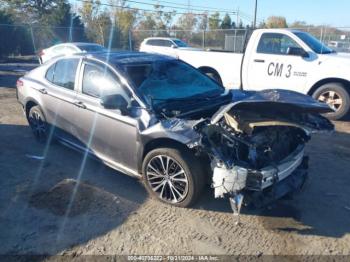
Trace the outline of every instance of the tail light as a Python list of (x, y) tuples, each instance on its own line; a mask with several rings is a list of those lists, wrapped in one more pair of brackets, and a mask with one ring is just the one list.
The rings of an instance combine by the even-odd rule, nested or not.
[(16, 83), (17, 88), (20, 87), (22, 87), (24, 84), (22, 80), (20, 79), (18, 79)]

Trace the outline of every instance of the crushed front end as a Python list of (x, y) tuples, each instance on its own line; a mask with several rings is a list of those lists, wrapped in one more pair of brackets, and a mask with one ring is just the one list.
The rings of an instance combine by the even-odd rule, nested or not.
[(211, 158), (212, 178), (212, 184), (216, 198), (228, 196), (233, 210), (237, 215), (242, 205), (250, 205), (256, 207), (261, 207), (301, 188), (304, 184), (307, 177), (308, 158), (305, 154), (305, 145), (310, 139), (312, 133), (323, 131), (333, 131), (333, 126), (330, 121), (313, 111), (315, 106), (306, 109), (300, 110), (300, 106), (292, 103), (269, 103), (252, 101), (248, 103), (239, 103), (223, 108), (213, 116), (210, 122), (203, 122), (195, 128), (201, 135), (200, 147)]

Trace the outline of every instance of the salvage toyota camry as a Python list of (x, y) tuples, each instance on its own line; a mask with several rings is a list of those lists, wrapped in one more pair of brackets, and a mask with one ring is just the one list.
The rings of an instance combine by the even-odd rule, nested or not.
[(313, 132), (333, 131), (333, 125), (319, 114), (332, 111), (326, 104), (315, 101), (311, 97), (285, 90), (268, 90), (259, 92), (229, 91), (188, 64), (170, 57), (134, 52), (120, 52), (118, 53), (80, 54), (54, 59), (28, 73), (17, 81), (17, 95), (36, 138), (42, 142), (48, 142), (54, 138), (69, 146), (95, 156), (109, 166), (124, 173), (142, 178), (149, 192), (162, 201), (176, 206), (187, 207), (195, 202), (206, 184), (211, 183), (216, 197), (229, 197), (233, 208), (236, 213), (242, 204), (261, 206), (298, 189), (302, 186), (307, 176), (308, 159), (303, 149)]

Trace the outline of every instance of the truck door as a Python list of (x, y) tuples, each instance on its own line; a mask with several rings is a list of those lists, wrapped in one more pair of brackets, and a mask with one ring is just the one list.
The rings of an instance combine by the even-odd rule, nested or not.
[(286, 89), (299, 92), (303, 92), (306, 84), (306, 80), (312, 69), (314, 60), (309, 57), (304, 57), (300, 54), (305, 50), (291, 37), (282, 33), (263, 33), (260, 38), (256, 50), (251, 50), (250, 60), (249, 61), (244, 76), (246, 79), (244, 89), (252, 90), (275, 89)]

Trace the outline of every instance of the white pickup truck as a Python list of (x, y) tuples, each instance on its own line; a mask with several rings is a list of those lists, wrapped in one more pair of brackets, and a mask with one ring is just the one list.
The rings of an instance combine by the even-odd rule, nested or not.
[(350, 104), (350, 54), (342, 53), (337, 53), (306, 32), (284, 29), (258, 29), (253, 31), (243, 53), (238, 53), (206, 50), (187, 47), (185, 43), (178, 39), (170, 38), (158, 38), (154, 37), (145, 39), (141, 44), (140, 51), (164, 54), (178, 58), (201, 70), (229, 89), (236, 88), (242, 88), (246, 90), (280, 89), (292, 90), (313, 96), (317, 100), (325, 102), (333, 109), (335, 113), (329, 113), (328, 117), (332, 119), (339, 119), (343, 117), (349, 112)]

